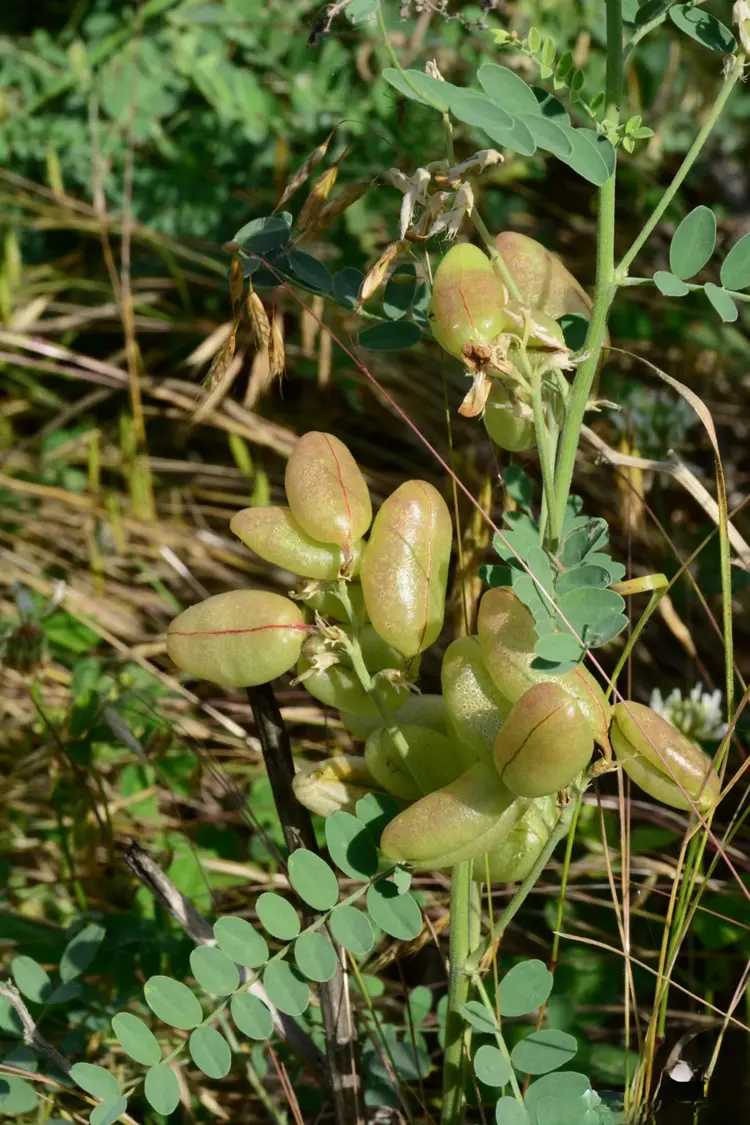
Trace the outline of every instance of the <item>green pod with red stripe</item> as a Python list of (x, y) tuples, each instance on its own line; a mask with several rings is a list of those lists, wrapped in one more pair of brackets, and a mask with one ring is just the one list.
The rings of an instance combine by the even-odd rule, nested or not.
[(531, 686), (513, 706), (495, 739), (494, 756), (496, 767), (503, 783), (518, 796), (534, 798), (556, 793), (575, 779), (588, 764), (593, 754), (593, 738), (591, 730), (574, 698), (558, 683), (546, 681)]
[(346, 558), (342, 549), (334, 543), (319, 542), (307, 534), (287, 507), (280, 506), (248, 507), (240, 511), (231, 519), (230, 528), (241, 541), (265, 561), (303, 577), (331, 582), (343, 573), (356, 574), (362, 547), (361, 539), (352, 545), (352, 557)]
[(249, 687), (268, 682), (290, 670), (298, 661), (303, 641), (310, 631), (298, 606), (285, 596), (260, 590), (238, 590), (213, 596), (186, 609), (173, 620), (167, 634), (167, 651), (173, 662), (184, 671), (199, 678), (227, 687)]
[(441, 261), (435, 274), (429, 317), (433, 334), (438, 343), (449, 353), (471, 363), (474, 351), (488, 346), (502, 333), (512, 326), (506, 315), (507, 293), (487, 256), (478, 248), (469, 244), (459, 244), (450, 249)]
[(612, 745), (619, 763), (632, 780), (649, 795), (671, 807), (684, 810), (697, 809), (705, 813), (715, 805), (721, 793), (721, 782), (710, 757), (697, 745), (651, 708), (631, 700), (615, 704), (611, 732)]
[(431, 645), (440, 633), (443, 623), (452, 535), (452, 525), (447, 505), (435, 488), (425, 481), (413, 480), (404, 483), (383, 503), (375, 519), (361, 564), (361, 581), (367, 613), (374, 628), (385, 641), (407, 657), (413, 657)]
[(356, 543), (369, 528), (372, 518), (371, 502), (366, 482), (347, 446), (332, 434), (310, 431), (299, 438), (288, 461), (285, 476), (285, 489), (291, 513), (306, 534), (317, 542), (337, 544), (348, 561), (353, 557)]
[(514, 704), (534, 684), (544, 681), (556, 683), (575, 700), (595, 740), (605, 751), (609, 749), (608, 729), (612, 712), (598, 683), (583, 665), (578, 665), (564, 674), (554, 674), (534, 666), (537, 636), (532, 615), (528, 609), (508, 587), (489, 589), (483, 596), (479, 606), (478, 631), (484, 664), (502, 696)]
[(459, 741), (471, 749), (477, 759), (492, 752), (498, 732), (512, 705), (497, 689), (484, 664), (478, 637), (468, 636), (454, 640), (445, 651), (441, 671), (441, 684), (449, 723)]

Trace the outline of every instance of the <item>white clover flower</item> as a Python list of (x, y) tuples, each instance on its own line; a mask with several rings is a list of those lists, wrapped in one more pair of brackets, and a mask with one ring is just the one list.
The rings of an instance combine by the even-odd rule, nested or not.
[(653, 690), (650, 700), (650, 707), (665, 719), (670, 722), (687, 737), (695, 741), (716, 741), (724, 737), (728, 728), (722, 717), (722, 693), (719, 689), (712, 692), (704, 691), (702, 684), (698, 682), (690, 692), (689, 697), (683, 698), (681, 689), (675, 688), (664, 698), (658, 688)]

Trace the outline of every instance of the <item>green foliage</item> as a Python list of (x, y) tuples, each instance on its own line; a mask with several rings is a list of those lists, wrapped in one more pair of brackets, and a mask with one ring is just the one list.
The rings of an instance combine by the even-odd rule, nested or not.
[(669, 17), (680, 30), (700, 44), (710, 50), (725, 54), (733, 52), (738, 45), (731, 30), (711, 13), (700, 7), (692, 4), (675, 4), (669, 8)]
[(330, 916), (329, 923), (332, 935), (337, 942), (353, 955), (360, 958), (366, 956), (371, 950), (376, 942), (373, 928), (366, 914), (352, 906), (342, 904), (334, 909)]
[(536, 1075), (546, 1074), (567, 1064), (576, 1055), (577, 1045), (575, 1037), (556, 1029), (541, 1029), (530, 1034), (516, 1044), (511, 1054), (512, 1064), (518, 1071)]
[[(510, 36), (502, 43), (533, 59), (544, 87), (526, 84), (514, 70), (481, 61), (488, 42), (460, 19), (430, 24), (456, 80), (481, 87), (438, 82), (418, 69), (370, 81), (366, 51), (355, 59), (352, 34), (374, 35), (375, 0), (352, 0), (311, 66), (300, 24), (316, 6), (293, 2), (274, 12), (258, 0), (174, 1), (129, 11), (108, 3), (79, 7), (62, 30), (0, 43), (0, 77), (5, 92), (2, 162), (87, 199), (97, 165), (116, 233), (132, 156), (134, 214), (148, 232), (148, 256), (159, 244), (152, 231), (220, 239), (241, 222), (249, 184), (255, 210), (271, 210), (287, 171), (333, 126), (333, 158), (352, 142), (347, 173), (374, 176), (406, 151), (410, 168), (432, 159), (443, 126), (435, 107), (469, 128), (456, 131), (459, 152), (477, 129), (512, 156), (492, 181), (490, 211), (512, 217), (542, 186), (544, 153), (556, 156), (594, 186), (607, 182), (618, 144), (628, 154), (653, 135), (638, 113), (606, 126), (601, 88), (601, 4), (538, 6), (525, 40)], [(333, 867), (309, 851), (289, 857), (290, 888), (316, 915), (273, 892), (254, 904), (267, 938), (247, 919), (225, 915), (214, 924), (215, 945), (188, 951), (169, 919), (141, 892), (131, 909), (113, 912), (106, 955), (96, 960), (106, 933), (80, 903), (101, 903), (89, 869), (75, 870), (91, 843), (90, 813), (80, 776), (90, 783), (113, 761), (105, 782), (118, 816), (149, 824), (180, 888), (206, 904), (217, 886), (246, 879), (213, 867), (208, 888), (200, 857), (242, 861), (244, 841), (231, 829), (201, 825), (190, 842), (170, 825), (181, 799), (195, 797), (199, 755), (165, 743), (164, 687), (133, 664), (109, 667), (92, 651), (101, 638), (73, 615), (32, 595), (2, 636), (6, 662), (20, 672), (33, 671), (51, 655), (71, 677), (72, 708), (63, 716), (58, 700), (43, 739), (62, 743), (76, 771), (73, 782), (61, 766), (50, 818), (38, 833), (41, 849), (56, 847), (65, 858), (65, 904), (43, 925), (31, 921), (38, 898), (18, 894), (26, 918), (3, 913), (4, 937), (35, 955), (15, 957), (11, 975), (52, 1038), (69, 1026), (68, 1052), (81, 1053), (88, 1038), (106, 1039), (108, 1018), (123, 1052), (145, 1069), (145, 1097), (155, 1113), (168, 1115), (179, 1105), (180, 1091), (170, 1053), (186, 1052), (206, 1077), (219, 1081), (230, 1069), (232, 1051), (214, 1022), (224, 1005), (200, 1001), (182, 980), (189, 972), (207, 996), (225, 998), (237, 1030), (260, 1046), (274, 1034), (272, 1011), (248, 988), (261, 976), (278, 1004), (320, 1035), (320, 1013), (308, 986), (331, 978), (337, 963), (330, 937), (357, 959), (367, 958), (382, 935), (412, 941), (422, 930), (421, 910), (404, 869), (378, 875), (377, 834), (398, 806), (385, 795), (372, 793), (356, 802), (357, 814), (335, 812), (323, 825), (331, 863), (358, 886), (342, 902)], [(550, 997), (542, 962), (523, 962), (501, 978), (498, 1012), (473, 998), (461, 1011), (481, 1040), (473, 1055), (475, 1076), (498, 1089), (511, 1070), (496, 1040), (506, 1019), (531, 1013), (548, 1000), (548, 1026), (512, 1044), (514, 1069), (538, 1074), (569, 1059), (589, 1029), (578, 1009), (616, 999), (605, 954), (572, 950), (557, 971), (558, 995)], [(247, 222), (235, 235), (244, 275), (257, 290), (289, 288), (328, 297), (347, 313), (359, 306), (364, 273), (344, 262), (370, 259), (392, 223), (377, 191), (347, 216), (328, 246), (303, 235), (290, 210)], [(504, 484), (522, 511), (504, 525), (525, 564), (589, 646), (605, 643), (622, 628), (622, 600), (609, 588), (624, 572), (606, 553), (606, 529), (573, 506), (556, 552), (541, 550), (530, 482), (516, 467), (503, 465)], [(391, 979), (362, 972), (362, 988), (379, 1006), (360, 1009), (367, 1104), (400, 1104), (399, 1084), (423, 1082), (434, 1066), (433, 1044), (444, 1036), (445, 996), (433, 1014), (431, 988), (411, 988), (403, 1010)], [(668, 270), (657, 271), (653, 281), (664, 296), (682, 297), (699, 288), (724, 323), (738, 318), (737, 295), (750, 286), (750, 236), (740, 239), (721, 264), (720, 283), (689, 284), (714, 252), (716, 222), (709, 208), (698, 208), (677, 228)], [(375, 353), (410, 348), (425, 337), (427, 287), (411, 262), (395, 266), (381, 296), (367, 300), (359, 343)], [(506, 1095), (495, 1106), (499, 1125), (600, 1125), (611, 1118), (584, 1076), (562, 1072), (531, 1083), (523, 1105)], [(687, 41), (723, 53), (736, 49), (734, 35), (701, 5), (625, 2), (627, 34), (668, 13), (670, 38), (693, 54), (687, 80), (697, 91), (718, 60)], [(694, 420), (664, 394), (625, 394), (611, 424), (644, 454), (679, 445)], [(584, 654), (514, 556), (498, 549), (502, 571), (532, 611), (539, 633), (538, 658), (559, 671)], [(84, 498), (91, 487), (85, 472), (57, 457), (67, 443), (85, 442), (88, 424), (59, 427), (41, 437), (42, 468), (31, 478)], [(741, 914), (717, 897), (711, 914), (698, 912), (693, 933), (705, 948), (725, 949), (748, 938)], [(127, 1107), (118, 1085), (102, 1067), (77, 1062), (72, 1077), (101, 1103), (90, 1112), (93, 1125), (117, 1120)], [(696, 98), (680, 99), (661, 107), (658, 150), (678, 155), (691, 140)], [(77, 245), (72, 227), (59, 235), (53, 214), (24, 235), (38, 264)], [(41, 1104), (32, 1083), (6, 1074), (0, 1078), (0, 1115), (29, 1114)], [(651, 203), (656, 144), (635, 165), (620, 161), (629, 203)], [(631, 72), (646, 114), (665, 64), (650, 40)], [(281, 841), (266, 782), (245, 774), (253, 810)], [(172, 598), (150, 561), (140, 560), (140, 592)], [(146, 977), (146, 1004), (168, 1027), (148, 1024), (115, 1005), (144, 1005), (135, 985)], [(584, 25), (591, 31), (585, 77), (567, 48)], [(570, 900), (569, 918), (600, 927), (593, 905)], [(622, 1082), (624, 1052), (613, 1044), (606, 1084)], [(169, 831), (160, 831), (161, 785), (173, 795)], [(583, 810), (580, 845), (595, 853), (600, 843)], [(0, 1032), (17, 1039), (19, 1021), (0, 1003)], [(586, 321), (564, 325), (569, 346), (581, 350)], [(279, 870), (255, 834), (250, 857)], [(363, 410), (349, 384), (336, 384), (347, 409)], [(731, 151), (741, 113), (728, 117), (725, 153)], [(655, 331), (643, 305), (633, 321), (645, 335)], [(12, 1051), (3, 1061), (33, 1070), (36, 1061)], [(686, 323), (688, 302), (667, 322), (666, 333)], [(264, 1081), (267, 1062), (253, 1046), (251, 1065)], [(18, 509), (15, 494), (2, 490), (7, 520)], [(706, 337), (701, 325), (695, 341), (738, 340), (738, 333)], [(581, 1049), (577, 1065), (595, 1068), (594, 1052)], [(658, 854), (677, 837), (642, 842)], [(110, 525), (95, 523), (91, 537), (97, 547)], [(163, 329), (162, 313), (137, 311)], [(145, 277), (158, 273), (151, 260), (140, 261)], [(49, 396), (54, 410), (68, 408), (66, 398)], [(13, 833), (26, 814), (13, 805)], [(552, 898), (543, 916), (554, 923)], [(354, 108), (341, 125), (341, 105)]]
[(301, 935), (294, 944), (294, 957), (296, 965), (300, 972), (306, 979), (317, 982), (326, 982), (333, 978), (337, 969), (337, 959), (335, 951), (328, 938), (320, 932), (312, 931)]
[(267, 1005), (256, 996), (248, 993), (241, 993), (232, 997), (230, 1008), (233, 1021), (239, 1030), (250, 1038), (260, 1040), (268, 1039), (271, 1035), (273, 1030), (273, 1021), (271, 1012)]
[(288, 869), (290, 883), (303, 901), (318, 911), (329, 911), (338, 901), (338, 885), (335, 873), (321, 857), (306, 849), (298, 849), (290, 855)]
[(265, 963), (268, 957), (268, 946), (263, 936), (245, 919), (232, 916), (225, 916), (217, 920), (212, 928), (219, 947), (226, 955), (239, 965), (250, 968), (256, 968)]
[(170, 1066), (165, 1063), (160, 1063), (146, 1071), (144, 1082), (144, 1093), (150, 1105), (159, 1113), (165, 1116), (170, 1115), (176, 1108), (179, 1103), (180, 1095), (179, 1087), (176, 1076)]
[(46, 970), (33, 959), (25, 955), (20, 955), (13, 958), (11, 965), (11, 972), (14, 981), (21, 994), (31, 1001), (37, 1003), (45, 1003), (52, 992), (52, 982)]
[(79, 931), (70, 941), (63, 951), (59, 966), (59, 974), (62, 982), (68, 982), (78, 977), (88, 969), (95, 957), (106, 934), (106, 930), (101, 926), (95, 923), (90, 923)]
[(679, 278), (684, 281), (688, 280), (700, 271), (706, 264), (712, 255), (716, 241), (716, 219), (710, 208), (702, 205), (693, 209), (681, 222), (675, 231), (670, 246), (669, 254), (671, 271)]
[(608, 139), (588, 130), (575, 128), (556, 99), (548, 97), (545, 91), (535, 91), (515, 72), (504, 66), (488, 63), (478, 68), (477, 77), (484, 94), (433, 79), (415, 70), (401, 71), (387, 67), (382, 74), (403, 96), (430, 106), (442, 113), (448, 111), (458, 119), (483, 130), (494, 143), (525, 155), (532, 155), (538, 147), (568, 164), (583, 178), (596, 185), (604, 183), (612, 173), (614, 152)]
[(113, 1075), (103, 1067), (83, 1062), (78, 1062), (71, 1067), (70, 1076), (77, 1085), (88, 1093), (106, 1103), (119, 1097), (121, 1093), (117, 1082)]
[(274, 892), (265, 892), (259, 896), (256, 905), (259, 921), (271, 936), (284, 941), (291, 941), (299, 935), (301, 928), (299, 916), (290, 902), (282, 896)]
[(387, 934), (399, 940), (411, 940), (417, 937), (422, 928), (422, 918), (419, 906), (414, 898), (408, 893), (402, 892), (391, 878), (385, 878), (372, 883), (368, 890), (366, 899), (367, 909), (373, 923)]
[(709, 303), (724, 323), (733, 323), (739, 318), (739, 311), (735, 297), (738, 292), (750, 286), (750, 236), (744, 236), (732, 247), (721, 265), (720, 271), (721, 287), (710, 281), (702, 285), (690, 285), (686, 283), (704, 268), (713, 254), (716, 243), (716, 217), (709, 207), (700, 205), (685, 216), (675, 231), (671, 241), (669, 253), (671, 271), (657, 271), (653, 276), (654, 283), (662, 294), (669, 297), (684, 297), (692, 290), (701, 289)]
[(156, 975), (148, 979), (144, 986), (144, 997), (148, 1006), (157, 1017), (170, 1026), (184, 1030), (191, 1030), (201, 1023), (203, 1015), (200, 1003), (192, 991), (183, 983), (163, 975)]
[(494, 1087), (501, 1087), (506, 1085), (509, 1081), (512, 1073), (510, 1063), (498, 1048), (485, 1044), (476, 1051), (473, 1061), (474, 1070), (477, 1078), (486, 1085)]
[(120, 1012), (112, 1019), (112, 1028), (124, 1051), (135, 1061), (145, 1066), (153, 1066), (161, 1060), (161, 1050), (158, 1041), (146, 1024), (138, 1017), (126, 1012)]
[(508, 971), (502, 981), (500, 995), (500, 1011), (504, 1017), (513, 1018), (529, 1014), (546, 1002), (552, 990), (553, 980), (552, 975), (541, 961), (534, 959), (522, 962)]
[(209, 1078), (220, 1079), (227, 1075), (231, 1067), (231, 1053), (228, 1043), (216, 1029), (210, 1026), (201, 1026), (192, 1032), (189, 1039), (189, 1053), (198, 1068)]
[(234, 992), (240, 983), (240, 974), (234, 962), (221, 949), (209, 946), (199, 946), (190, 954), (190, 966), (193, 976), (204, 991), (213, 996), (226, 996)]
[(742, 290), (750, 287), (750, 234), (745, 234), (732, 247), (721, 265), (720, 278), (723, 286), (728, 289), (737, 290)]
[[(510, 586), (532, 613), (538, 637), (536, 648), (537, 666), (561, 673), (579, 662), (587, 649), (606, 644), (623, 630), (627, 624), (622, 597), (609, 587), (624, 577), (624, 568), (607, 554), (608, 530), (605, 520), (583, 516), (581, 499), (573, 497), (569, 502), (558, 548), (554, 556), (541, 546), (538, 527), (529, 514), (523, 510), (505, 514), (503, 536), (495, 536), (493, 546), (505, 563), (484, 565), (479, 572), (490, 586)], [(575, 637), (566, 622), (576, 631)]]
[(355, 879), (368, 879), (376, 873), (378, 866), (378, 856), (375, 841), (361, 818), (341, 810), (326, 817), (325, 824), (325, 832), (326, 842), (330, 856), (343, 873)]

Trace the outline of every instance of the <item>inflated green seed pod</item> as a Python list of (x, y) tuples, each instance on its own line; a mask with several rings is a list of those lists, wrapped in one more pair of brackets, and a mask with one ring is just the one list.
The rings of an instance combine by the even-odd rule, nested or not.
[(535, 444), (535, 432), (533, 419), (528, 409), (518, 398), (514, 398), (510, 391), (499, 380), (494, 380), (484, 411), (484, 424), (489, 437), (498, 447), (511, 452), (520, 452), (533, 448)]
[(545, 670), (532, 667), (537, 636), (531, 613), (508, 587), (488, 589), (479, 604), (478, 631), (484, 663), (500, 693), (514, 703), (533, 685), (542, 681), (550, 681), (558, 684), (573, 697), (590, 727), (594, 740), (605, 749), (609, 748), (608, 731), (610, 716), (610, 708), (598, 683), (585, 667), (578, 665), (562, 675), (554, 675)]
[(383, 504), (375, 519), (361, 564), (361, 580), (368, 617), (379, 635), (406, 657), (412, 657), (430, 646), (440, 633), (443, 623), (452, 534), (450, 514), (444, 500), (431, 484), (418, 480), (404, 482)]
[(355, 574), (358, 568), (362, 547), (361, 539), (352, 545), (352, 559), (346, 559), (341, 548), (333, 543), (321, 543), (310, 537), (303, 529), (287, 507), (249, 507), (238, 512), (230, 521), (230, 528), (244, 544), (267, 562), (301, 576), (313, 579), (334, 581), (346, 567), (348, 573)]
[(296, 664), (304, 640), (310, 631), (298, 606), (284, 596), (260, 590), (239, 590), (213, 596), (188, 608), (172, 621), (167, 632), (167, 651), (173, 662), (185, 672), (223, 686), (246, 687), (265, 683), (290, 670)]
[(441, 685), (449, 722), (458, 740), (472, 750), (477, 758), (492, 753), (496, 737), (505, 717), (511, 709), (511, 703), (498, 691), (484, 664), (478, 638), (474, 636), (455, 639), (445, 651), (441, 669)]
[(611, 732), (611, 740), (617, 759), (625, 771), (638, 786), (651, 796), (673, 808), (688, 810), (696, 806), (703, 813), (715, 806), (720, 794), (721, 784), (710, 757), (697, 745), (649, 707), (632, 701), (615, 704)]
[(517, 800), (513, 806), (522, 807), (523, 811), (504, 838), (496, 844), (492, 851), (476, 860), (473, 866), (473, 878), (477, 881), (488, 881), (492, 883), (517, 882), (525, 879), (537, 861), (548, 840), (557, 819), (557, 806), (554, 797), (548, 796), (532, 800)]
[[(441, 734), (447, 734), (449, 729), (446, 706), (442, 696), (434, 694), (411, 694), (392, 716), (392, 722), (419, 725)], [(346, 712), (342, 712), (341, 717), (344, 726), (354, 735), (359, 738), (364, 738), (386, 723), (383, 719), (369, 719)]]
[(305, 763), (296, 774), (293, 780), (293, 790), (298, 801), (312, 812), (325, 817), (335, 811), (342, 810), (354, 813), (357, 800), (379, 788), (361, 756), (338, 754), (321, 762)]
[(527, 690), (514, 705), (497, 735), (494, 746), (494, 760), (502, 781), (515, 795), (532, 798), (553, 794), (567, 785), (588, 765), (593, 753), (593, 739), (591, 730), (574, 698), (558, 683), (547, 681), (536, 684)]
[(381, 839), (381, 852), (389, 859), (431, 869), (449, 867), (465, 860), (474, 859), (494, 850), (497, 844), (506, 837), (524, 810), (524, 803), (518, 802), (501, 782), (493, 765), (487, 761), (478, 761), (450, 784), (421, 798), (395, 817), (387, 826)]
[[(336, 652), (337, 662), (319, 671), (310, 671), (316, 658), (330, 655), (331, 649), (320, 636), (312, 636), (306, 644), (297, 664), (297, 675), (302, 678), (303, 685), (314, 698), (329, 706), (367, 718), (382, 720), (382, 714), (372, 696), (365, 692), (344, 651)], [(366, 665), (371, 674), (387, 669), (402, 669), (403, 658), (378, 636), (370, 626), (366, 626), (359, 637)], [(406, 699), (408, 688), (394, 685), (381, 677), (378, 681), (378, 699), (387, 712), (395, 711)]]
[(332, 434), (310, 431), (299, 438), (288, 461), (285, 476), (285, 488), (290, 509), (296, 521), (308, 535), (318, 542), (338, 544), (347, 559), (353, 555), (355, 545), (368, 529), (372, 519), (372, 508), (367, 484), (348, 448)]
[[(401, 799), (411, 801), (446, 785), (457, 778), (471, 763), (471, 756), (447, 737), (422, 725), (400, 723), (380, 728), (370, 733), (365, 746), (365, 760), (369, 771), (383, 789)], [(403, 752), (400, 739), (406, 743), (408, 750)]]
[[(327, 589), (323, 587), (316, 590), (306, 591), (300, 604), (312, 613), (318, 613), (324, 620), (343, 622), (349, 622), (348, 613), (334, 588)], [(357, 620), (363, 620), (365, 615), (364, 606), (364, 599), (359, 582), (352, 581), (347, 584), (348, 595), (352, 610)], [(359, 567), (359, 551), (360, 543), (355, 546), (355, 557), (357, 568)]]
[(540, 243), (525, 235), (510, 230), (496, 235), (495, 244), (519, 290), (521, 299), (524, 304), (545, 313), (556, 321), (565, 314), (576, 314), (590, 320), (592, 305), (591, 298), (559, 258)]
[(460, 244), (451, 248), (441, 261), (435, 274), (429, 317), (433, 334), (440, 345), (449, 353), (459, 358), (469, 358), (473, 346), (491, 344), (499, 334), (505, 331), (509, 323), (504, 311), (507, 294), (488, 257), (478, 248), (468, 244)]

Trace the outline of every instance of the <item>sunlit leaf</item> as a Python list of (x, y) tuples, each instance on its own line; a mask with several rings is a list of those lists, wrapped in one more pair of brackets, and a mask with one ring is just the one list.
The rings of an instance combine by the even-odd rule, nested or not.
[(522, 962), (511, 968), (501, 980), (499, 994), (501, 1014), (506, 1017), (515, 1017), (531, 1013), (547, 1000), (552, 990), (553, 977), (542, 961), (534, 958)]
[(180, 1097), (179, 1087), (176, 1076), (170, 1067), (164, 1063), (160, 1063), (146, 1072), (144, 1084), (144, 1093), (149, 1104), (159, 1113), (168, 1117), (176, 1108), (179, 1103)]
[(700, 271), (708, 261), (714, 250), (716, 239), (716, 217), (709, 207), (701, 205), (692, 210), (680, 223), (675, 231), (670, 245), (669, 256), (672, 273), (684, 281), (688, 280)]
[(725, 323), (731, 323), (737, 320), (739, 315), (738, 307), (731, 295), (724, 289), (708, 281), (704, 286), (704, 291), (706, 296), (713, 307)]
[(736, 49), (737, 43), (732, 31), (723, 23), (702, 7), (692, 4), (678, 4), (669, 8), (669, 17), (679, 29), (706, 48), (721, 53), (731, 53)]
[(577, 1040), (571, 1035), (557, 1028), (535, 1030), (515, 1044), (511, 1054), (511, 1061), (517, 1071), (536, 1075), (545, 1074), (557, 1069), (571, 1061), (577, 1051)]
[(475, 1054), (473, 1062), (475, 1073), (478, 1079), (486, 1085), (494, 1087), (501, 1087), (507, 1084), (510, 1079), (512, 1071), (510, 1064), (498, 1048), (488, 1044), (479, 1047)]
[(687, 284), (674, 274), (668, 271), (659, 270), (653, 276), (653, 280), (658, 290), (664, 295), (670, 297), (682, 297), (688, 294), (690, 290)]
[(169, 1025), (184, 1030), (190, 1030), (198, 1025), (203, 1019), (202, 1007), (194, 993), (183, 983), (163, 975), (156, 975), (149, 978), (144, 985), (144, 996), (147, 1004), (157, 1017)]
[(161, 1060), (161, 1049), (156, 1038), (144, 1022), (136, 1016), (126, 1012), (122, 1012), (115, 1015), (112, 1020), (112, 1028), (123, 1049), (131, 1058), (145, 1066), (153, 1066)]
[(224, 1038), (214, 1027), (206, 1025), (200, 1027), (193, 1031), (189, 1039), (189, 1052), (197, 1067), (210, 1078), (221, 1079), (227, 1075), (231, 1067), (231, 1051), (227, 1042)]
[(330, 910), (338, 900), (338, 882), (335, 873), (330, 866), (322, 857), (307, 849), (301, 848), (291, 852), (288, 863), (288, 875), (290, 883), (297, 893), (307, 904), (320, 911)]
[(724, 287), (731, 290), (740, 291), (750, 286), (750, 232), (742, 237), (733, 245), (722, 264), (720, 272), (720, 279)]

